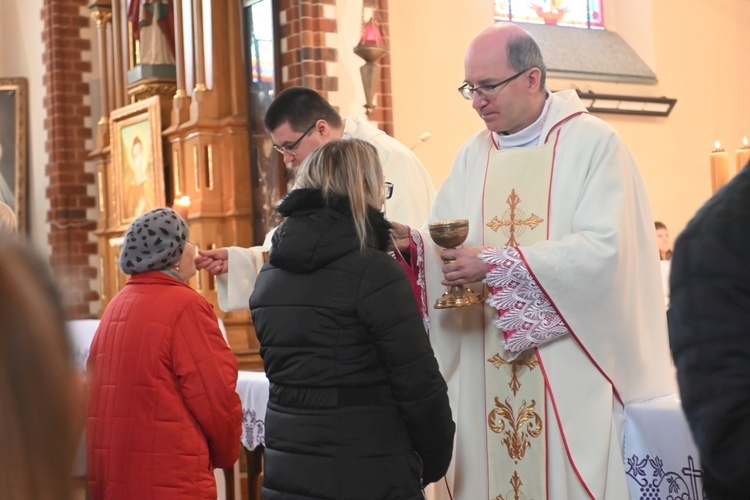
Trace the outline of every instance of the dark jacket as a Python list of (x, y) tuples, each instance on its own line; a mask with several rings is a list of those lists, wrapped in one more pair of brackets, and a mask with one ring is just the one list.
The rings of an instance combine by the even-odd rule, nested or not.
[(446, 385), (439, 372), (410, 284), (397, 262), (386, 253), (389, 225), (380, 212), (372, 210), (369, 218), (378, 237), (365, 252), (361, 252), (346, 198), (337, 200), (327, 207), (319, 190), (299, 189), (289, 194), (278, 209), (286, 218), (274, 234), (270, 258), (259, 274), (250, 304), (270, 389), (266, 426), (266, 440), (263, 499), (421, 499), (421, 485), (441, 479), (451, 460), (455, 427), (449, 406)]
[(709, 499), (747, 499), (750, 472), (750, 336), (750, 170), (746, 167), (700, 209), (676, 241), (671, 266), (671, 304), (668, 313), (671, 350), (675, 361), (682, 404), (700, 454), (705, 491)]
[(211, 304), (196, 291), (180, 281), (159, 271), (134, 274), (107, 306), (92, 343), (88, 360), (89, 393), (87, 408), (86, 438), (88, 479), (92, 500), (140, 499), (216, 499), (216, 487), (212, 468), (231, 467), (238, 459), (243, 410), (236, 389), (238, 363), (222, 335)]

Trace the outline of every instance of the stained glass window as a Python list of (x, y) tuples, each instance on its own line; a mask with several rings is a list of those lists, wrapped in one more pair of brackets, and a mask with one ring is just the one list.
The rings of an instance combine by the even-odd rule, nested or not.
[(532, 23), (547, 24), (585, 28), (604, 29), (604, 21), (602, 9), (602, 0), (495, 0), (495, 21), (528, 22)]

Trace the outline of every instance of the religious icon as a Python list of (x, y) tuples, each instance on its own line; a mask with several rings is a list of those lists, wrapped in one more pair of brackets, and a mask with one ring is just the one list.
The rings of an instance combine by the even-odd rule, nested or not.
[(158, 95), (117, 110), (112, 114), (112, 158), (116, 179), (116, 193), (118, 221), (121, 226), (127, 224), (140, 215), (154, 208), (165, 205), (166, 194), (164, 189), (160, 116)]
[(128, 19), (132, 24), (132, 32), (134, 37), (138, 42), (138, 52), (137, 63), (153, 65), (164, 64), (175, 64), (175, 42), (173, 8), (173, 0), (130, 0), (127, 13)]
[(21, 232), (25, 232), (26, 226), (26, 214), (27, 210), (26, 201), (28, 165), (27, 146), (28, 108), (28, 81), (24, 78), (0, 78), (0, 200), (9, 206), (14, 212), (18, 220), (18, 227)]

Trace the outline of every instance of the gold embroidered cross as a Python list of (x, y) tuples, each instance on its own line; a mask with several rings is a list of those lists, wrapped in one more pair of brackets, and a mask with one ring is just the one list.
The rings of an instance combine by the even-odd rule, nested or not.
[(503, 368), (510, 377), (508, 385), (515, 397), (521, 386), (520, 378), (526, 371), (526, 369), (532, 370), (539, 364), (535, 354), (523, 355), (523, 354), (513, 361), (507, 362), (498, 352), (486, 360), (498, 369)]
[(520, 237), (528, 226), (532, 230), (545, 220), (532, 213), (528, 218), (522, 210), (518, 209), (521, 200), (513, 188), (507, 200), (510, 209), (503, 214), (504, 219), (500, 219), (495, 215), (491, 221), (487, 223), (487, 227), (496, 232), (502, 227), (504, 235), (510, 236), (505, 246), (517, 247), (518, 245), (516, 238), (516, 232)]

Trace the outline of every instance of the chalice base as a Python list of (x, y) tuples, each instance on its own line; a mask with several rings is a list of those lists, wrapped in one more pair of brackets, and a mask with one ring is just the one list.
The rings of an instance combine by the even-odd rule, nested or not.
[(484, 299), (481, 295), (474, 292), (471, 289), (460, 286), (452, 286), (443, 294), (441, 298), (437, 299), (434, 306), (435, 309), (442, 309), (460, 307), (472, 305), (480, 302)]

